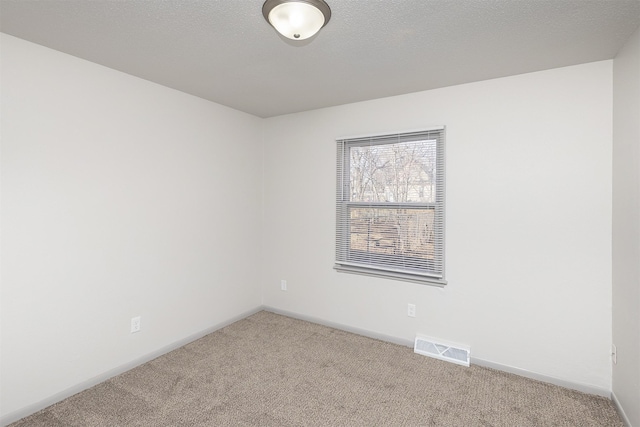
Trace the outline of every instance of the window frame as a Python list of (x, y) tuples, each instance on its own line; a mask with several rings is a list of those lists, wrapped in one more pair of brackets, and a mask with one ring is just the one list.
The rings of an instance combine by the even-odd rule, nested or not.
[[(336, 226), (336, 259), (334, 267), (337, 271), (413, 282), (443, 287), (447, 282), (445, 278), (445, 226), (444, 222), (445, 194), (445, 126), (421, 130), (343, 138), (336, 139), (337, 149)], [(435, 202), (374, 202), (352, 201), (350, 187), (350, 148), (380, 145), (390, 145), (404, 141), (419, 141), (420, 139), (436, 141)], [(359, 252), (350, 247), (350, 211), (354, 208), (400, 209), (434, 209), (434, 257), (433, 266), (430, 270), (423, 268), (398, 268), (388, 263), (365, 262), (352, 254)], [(405, 259), (405, 255), (377, 255), (371, 252), (364, 252), (370, 258), (382, 258)], [(360, 262), (352, 262), (355, 257)]]

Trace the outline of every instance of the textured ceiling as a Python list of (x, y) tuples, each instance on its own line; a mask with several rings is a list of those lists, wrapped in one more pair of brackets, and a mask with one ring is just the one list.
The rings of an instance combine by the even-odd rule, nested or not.
[(289, 41), (278, 35), (266, 22), (261, 14), (262, 0), (0, 0), (0, 31), (261, 117), (266, 117), (558, 67), (613, 58), (640, 22), (640, 0), (327, 0), (332, 10), (332, 19), (315, 38), (300, 42)]

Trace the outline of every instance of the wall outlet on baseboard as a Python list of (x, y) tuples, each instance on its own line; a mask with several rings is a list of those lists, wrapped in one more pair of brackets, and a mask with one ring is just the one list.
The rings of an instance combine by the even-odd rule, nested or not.
[(135, 333), (140, 331), (141, 327), (141, 318), (140, 316), (136, 316), (131, 319), (131, 333)]
[(283, 291), (287, 291), (287, 281), (285, 280), (281, 280), (281, 290)]
[(410, 317), (415, 317), (416, 315), (416, 308), (415, 304), (408, 304), (407, 309), (407, 315)]

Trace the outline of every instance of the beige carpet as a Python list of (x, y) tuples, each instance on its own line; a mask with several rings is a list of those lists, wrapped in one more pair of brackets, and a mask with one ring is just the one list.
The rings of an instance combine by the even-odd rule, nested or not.
[(109, 426), (475, 426), (604, 426), (608, 427), (623, 426), (610, 400), (476, 366), (468, 368), (414, 354), (411, 348), (391, 344), (263, 311), (229, 326), (41, 411), (12, 425), (18, 426)]

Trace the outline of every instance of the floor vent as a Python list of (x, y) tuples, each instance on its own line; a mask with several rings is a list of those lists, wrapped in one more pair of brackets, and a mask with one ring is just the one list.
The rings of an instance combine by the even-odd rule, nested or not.
[(417, 335), (415, 341), (414, 348), (414, 352), (420, 354), (442, 360), (469, 367), (470, 363), (470, 347), (461, 345), (448, 343), (428, 337), (420, 335)]

